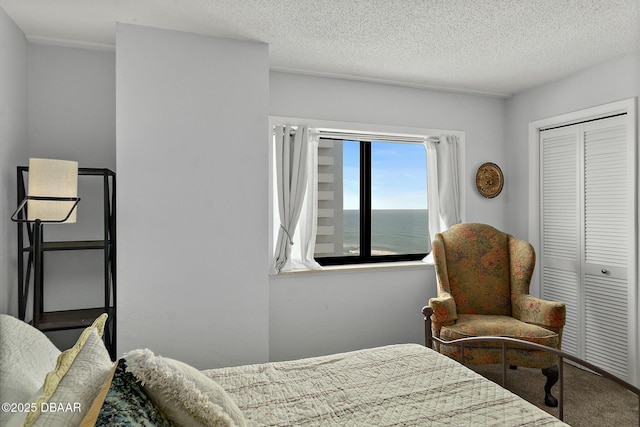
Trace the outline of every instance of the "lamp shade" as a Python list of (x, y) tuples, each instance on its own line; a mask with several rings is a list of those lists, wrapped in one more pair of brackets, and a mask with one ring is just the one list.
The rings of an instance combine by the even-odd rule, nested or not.
[[(64, 198), (77, 197), (78, 167), (78, 162), (62, 160), (31, 158), (29, 162), (28, 197), (43, 197)], [(73, 208), (73, 212), (64, 223), (76, 223), (76, 211), (73, 207), (75, 201), (47, 200), (28, 200), (27, 207), (27, 219), (31, 221), (38, 219), (45, 221), (60, 221), (66, 217)]]

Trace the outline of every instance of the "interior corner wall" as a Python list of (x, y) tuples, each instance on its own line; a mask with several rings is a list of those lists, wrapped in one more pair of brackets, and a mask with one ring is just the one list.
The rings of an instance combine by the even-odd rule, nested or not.
[(103, 51), (38, 44), (29, 44), (29, 95), (29, 157), (60, 158), (78, 161), (80, 167), (104, 168), (115, 169), (115, 53)]
[(268, 45), (123, 24), (117, 24), (116, 70), (118, 210), (118, 353), (145, 346), (155, 352), (204, 368), (268, 361), (268, 245), (267, 241), (268, 111)]
[[(28, 156), (78, 161), (79, 167), (107, 168), (115, 171), (116, 152), (115, 97), (115, 53), (87, 49), (64, 47), (30, 43), (28, 51), (28, 121), (29, 135)], [(44, 300), (46, 311), (65, 310), (104, 306), (104, 255), (102, 251), (54, 251), (45, 253)], [(46, 241), (85, 240), (101, 240), (104, 232), (103, 183), (100, 176), (81, 176), (78, 180), (78, 195), (81, 199), (77, 209), (77, 221), (72, 224), (51, 224), (44, 226), (44, 237)], [(47, 332), (48, 337), (62, 350), (73, 345), (79, 336), (81, 328), (65, 331)]]
[(0, 312), (17, 316), (18, 312), (17, 279), (17, 247), (16, 226), (10, 219), (16, 205), (16, 166), (26, 161), (28, 144), (27, 91), (27, 66), (28, 44), (23, 34), (1, 7), (0, 9), (0, 219)]
[[(528, 130), (530, 122), (634, 97), (640, 97), (640, 53), (636, 53), (592, 67), (562, 79), (539, 86), (520, 93), (507, 100), (506, 107), (506, 152), (508, 161), (512, 168), (521, 172), (514, 175), (507, 189), (511, 214), (507, 216), (508, 227), (519, 234), (533, 240), (528, 236), (529, 218), (529, 138)], [(536, 276), (532, 282), (531, 291), (535, 296), (540, 292), (536, 268)]]

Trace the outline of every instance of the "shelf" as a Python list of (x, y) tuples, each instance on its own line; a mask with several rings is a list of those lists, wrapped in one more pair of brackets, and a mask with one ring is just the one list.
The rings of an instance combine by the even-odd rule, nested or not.
[[(115, 176), (115, 172), (105, 168), (86, 168), (78, 167), (78, 176)], [(18, 166), (17, 169), (19, 174), (24, 172), (28, 172), (28, 166)]]
[[(85, 241), (68, 241), (46, 242), (42, 242), (42, 251), (52, 251), (75, 250), (83, 250), (104, 249), (105, 245), (104, 240), (89, 240)], [(25, 253), (32, 250), (31, 246), (24, 248)]]
[[(38, 327), (42, 332), (73, 329), (80, 328), (85, 328), (89, 326), (105, 311), (104, 308), (98, 308), (71, 310), (48, 312), (43, 312), (41, 315)], [(111, 307), (107, 312), (110, 317), (112, 316), (113, 308)]]
[(83, 176), (81, 175), (96, 176), (115, 176), (114, 172), (108, 169), (102, 168), (78, 168), (78, 175)]
[[(116, 252), (116, 172), (102, 168), (78, 168), (78, 176), (93, 176), (102, 181), (103, 205), (103, 222), (102, 233), (96, 234), (98, 230), (88, 237), (103, 236), (103, 238), (95, 240), (42, 241), (44, 223), (39, 224), (37, 233), (35, 224), (25, 220), (27, 212), (22, 212), (18, 226), (18, 315), (21, 320), (26, 321), (26, 315), (29, 302), (33, 304), (31, 324), (43, 331), (59, 331), (86, 328), (92, 324), (105, 310), (109, 316), (105, 325), (103, 340), (112, 360), (116, 360), (116, 332), (117, 318), (116, 265), (117, 261)], [(78, 250), (99, 250), (104, 252), (103, 266), (104, 270), (104, 304), (100, 307), (58, 311), (44, 311), (45, 302), (43, 301), (45, 293), (44, 253), (55, 251), (75, 251)], [(18, 206), (27, 196), (27, 186), (28, 166), (17, 166), (17, 186)], [(38, 244), (35, 244), (35, 239), (39, 239)]]

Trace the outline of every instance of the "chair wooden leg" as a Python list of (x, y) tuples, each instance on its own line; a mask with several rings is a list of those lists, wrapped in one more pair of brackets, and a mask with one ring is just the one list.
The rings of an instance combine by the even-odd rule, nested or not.
[(545, 395), (545, 405), (549, 407), (558, 407), (558, 401), (551, 393), (551, 389), (558, 380), (559, 375), (558, 372), (558, 367), (559, 366), (555, 365), (549, 368), (542, 369), (542, 373), (548, 378), (544, 387)]
[(433, 310), (430, 306), (425, 306), (422, 311), (424, 316), (425, 326), (425, 346), (433, 350), (432, 330), (431, 321), (431, 315), (433, 314)]

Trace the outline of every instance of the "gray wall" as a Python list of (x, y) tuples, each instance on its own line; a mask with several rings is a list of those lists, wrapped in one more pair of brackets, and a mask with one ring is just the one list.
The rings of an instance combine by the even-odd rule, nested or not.
[(502, 227), (505, 221), (506, 201), (502, 194), (493, 200), (484, 199), (475, 189), (475, 172), (482, 163), (490, 161), (503, 165), (505, 160), (504, 145), (504, 99), (459, 94), (361, 82), (272, 72), (270, 76), (270, 115), (359, 123), (462, 131), (466, 133), (463, 171), (465, 178), (461, 184), (466, 195), (464, 214), (467, 220), (483, 222)]
[[(531, 122), (620, 100), (640, 96), (640, 53), (604, 63), (562, 79), (519, 93), (506, 101), (506, 142), (505, 147), (507, 159), (505, 166), (506, 172), (511, 178), (509, 186), (505, 187), (510, 213), (506, 219), (506, 228), (518, 235), (533, 240), (529, 235), (529, 142), (528, 127)], [(539, 283), (532, 281), (532, 293), (539, 293)]]
[(28, 44), (22, 33), (0, 7), (0, 219), (0, 313), (8, 313), (17, 316), (17, 253), (16, 226), (9, 219), (16, 206), (16, 166), (27, 159), (28, 122), (27, 115), (27, 66)]
[[(526, 154), (529, 149), (528, 126), (530, 122), (634, 97), (640, 97), (640, 52), (587, 69), (563, 79), (540, 86), (518, 94), (507, 101), (507, 115), (506, 126), (508, 162), (509, 170), (516, 171), (512, 185), (508, 190), (508, 197), (513, 215), (508, 216), (508, 227), (526, 236), (530, 227), (529, 186), (529, 160)], [(536, 268), (531, 288), (534, 294), (540, 293), (539, 272)], [(636, 285), (637, 303), (640, 307), (640, 293)], [(640, 348), (636, 348), (634, 354), (640, 354)], [(640, 160), (636, 159), (636, 169), (640, 164)], [(640, 110), (638, 116), (636, 123), (640, 123)], [(528, 236), (530, 241), (537, 240), (532, 236)], [(640, 336), (635, 340), (640, 346)], [(639, 156), (640, 149), (636, 146)], [(640, 241), (640, 235), (635, 238)]]
[[(36, 157), (73, 160), (78, 161), (80, 167), (108, 168), (115, 171), (115, 53), (32, 44), (29, 48), (28, 85), (29, 157)], [(101, 250), (45, 253), (45, 310), (59, 310), (98, 307), (104, 304), (104, 255)], [(53, 224), (44, 226), (45, 240), (91, 240), (103, 238), (103, 203), (102, 180), (98, 177), (79, 177), (78, 195), (81, 199), (75, 224)], [(51, 335), (60, 347), (75, 343), (75, 333), (56, 333)], [(69, 335), (67, 340), (58, 337)]]
[[(522, 238), (528, 238), (528, 122), (640, 94), (640, 55), (634, 55), (601, 65), (561, 80), (518, 94), (508, 100), (272, 72), (268, 72), (267, 45), (124, 25), (118, 27), (117, 54), (28, 44), (21, 33), (0, 9), (0, 172), (2, 176), (2, 213), (6, 219), (15, 207), (15, 166), (35, 155), (77, 159), (84, 166), (117, 168), (119, 189), (119, 353), (141, 346), (204, 367), (288, 359), (400, 342), (423, 342), (423, 324), (419, 310), (436, 291), (432, 267), (424, 266), (267, 276), (271, 250), (268, 243), (268, 115), (386, 125), (457, 130), (466, 132), (464, 160), (465, 220), (491, 223)], [(17, 314), (15, 226), (2, 220), (0, 251), (0, 312)], [(490, 201), (479, 196), (474, 186), (475, 169), (486, 160), (500, 164), (506, 179), (504, 193)], [(80, 285), (94, 269), (87, 259), (87, 271), (74, 271), (72, 281), (50, 299), (56, 307), (93, 301), (96, 296)], [(94, 192), (89, 189), (83, 199), (78, 221), (93, 221), (89, 201)], [(91, 225), (79, 222), (70, 232), (84, 233)], [(53, 276), (63, 281), (63, 271), (52, 271)], [(64, 260), (54, 263), (64, 269)]]
[[(281, 360), (402, 342), (425, 342), (421, 309), (436, 292), (435, 278), (432, 266), (422, 265), (409, 267), (287, 274), (270, 277), (270, 360)], [(480, 164), (489, 160), (504, 165), (504, 100), (500, 99), (341, 80), (272, 72), (270, 79), (270, 115), (371, 124), (464, 131), (466, 135), (463, 171), (465, 178), (461, 183), (465, 196), (464, 220), (488, 223), (504, 229), (507, 208), (504, 195), (490, 200), (481, 197), (475, 189), (475, 171)]]
[[(22, 33), (0, 8), (0, 56), (0, 99), (2, 115), (1, 127), (0, 164), (2, 176), (2, 235), (0, 247), (0, 312), (17, 315), (17, 246), (15, 225), (8, 219), (16, 205), (16, 165), (28, 165), (28, 157), (44, 157), (77, 160), (80, 167), (105, 167), (115, 170), (115, 55), (112, 53), (29, 44)], [(47, 253), (45, 257), (46, 267), (45, 310), (54, 310), (101, 306), (103, 299), (103, 287), (102, 257), (100, 252), (67, 252), (63, 253)], [(101, 183), (94, 178), (79, 183), (79, 195), (81, 199), (77, 224), (45, 226), (45, 240), (79, 239), (99, 239), (102, 234), (102, 210)], [(51, 338), (63, 349), (74, 343), (76, 333), (52, 333)]]
[(268, 317), (269, 313), (267, 221), (268, 131), (268, 45), (119, 24), (117, 31), (117, 127), (119, 307), (118, 336), (119, 353), (143, 346), (202, 368), (266, 361), (268, 357)]

